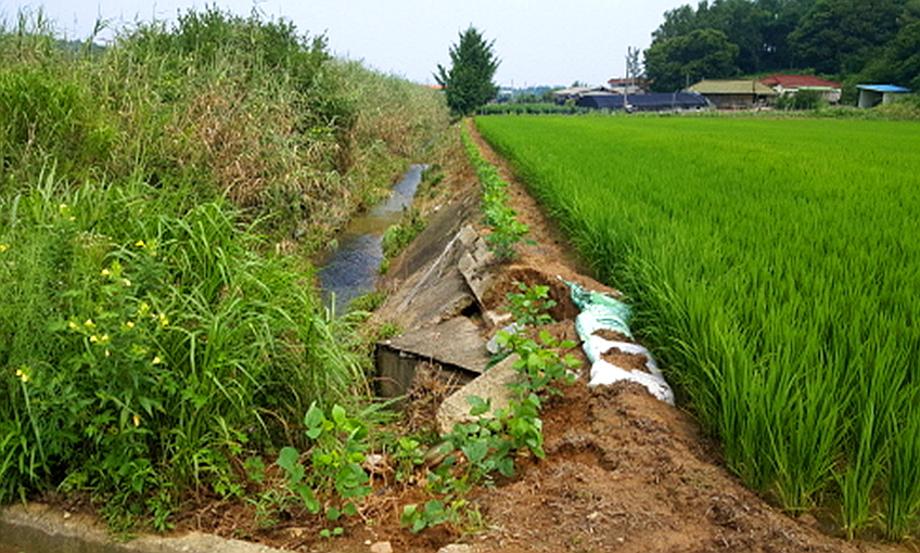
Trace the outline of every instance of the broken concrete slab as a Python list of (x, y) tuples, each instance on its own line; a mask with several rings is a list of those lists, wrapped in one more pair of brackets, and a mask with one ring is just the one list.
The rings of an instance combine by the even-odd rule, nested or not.
[(485, 343), (476, 324), (464, 317), (456, 317), (433, 326), (417, 329), (392, 339), (377, 344), (376, 355), (379, 394), (388, 397), (395, 397), (403, 395), (407, 392), (415, 373), (416, 366), (421, 362), (432, 362), (438, 364), (445, 370), (456, 373), (461, 380), (471, 380), (483, 372), (489, 363), (490, 357), (485, 347)]
[(31, 551), (66, 553), (150, 553), (282, 553), (277, 549), (248, 542), (221, 538), (213, 535), (194, 532), (178, 536), (158, 536), (146, 535), (130, 541), (116, 541), (97, 521), (84, 515), (72, 515), (43, 504), (31, 503), (27, 505), (13, 505), (0, 510), (0, 547)]
[(495, 256), (489, 250), (483, 238), (478, 238), (461, 256), (457, 266), (464, 279), (481, 307), (485, 309), (484, 299), (494, 283), (496, 273)]
[(387, 320), (397, 323), (403, 328), (418, 328), (433, 325), (456, 316), (477, 306), (476, 301), (456, 267), (448, 266), (442, 271), (434, 271), (424, 282), (421, 275), (416, 275), (406, 283), (392, 299), (391, 306), (386, 312)]
[(470, 407), (467, 397), (474, 396), (490, 401), (493, 411), (507, 407), (513, 396), (508, 386), (520, 381), (520, 375), (512, 366), (520, 359), (516, 354), (508, 357), (473, 380), (444, 400), (437, 414), (437, 423), (442, 434), (449, 433), (457, 423), (469, 422), (475, 419), (469, 415)]

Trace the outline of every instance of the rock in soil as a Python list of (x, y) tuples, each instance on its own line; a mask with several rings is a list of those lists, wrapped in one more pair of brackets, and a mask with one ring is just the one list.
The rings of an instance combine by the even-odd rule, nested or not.
[(393, 549), (391, 543), (388, 541), (381, 542), (377, 542), (370, 546), (370, 553), (392, 553)]

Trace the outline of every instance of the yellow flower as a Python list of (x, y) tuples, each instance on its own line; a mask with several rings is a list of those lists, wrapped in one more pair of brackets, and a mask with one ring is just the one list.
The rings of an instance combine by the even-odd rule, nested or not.
[(129, 279), (125, 278), (123, 278), (121, 282), (126, 287), (130, 287), (132, 283), (131, 282)]
[(5, 243), (0, 243), (0, 253), (3, 253), (9, 250), (9, 245)]
[(101, 336), (94, 335), (90, 336), (90, 342), (92, 343), (105, 344), (109, 342), (110, 338), (108, 334), (104, 334)]
[(98, 338), (96, 335), (92, 335), (89, 339), (91, 343), (96, 343), (98, 342)]
[(23, 369), (17, 369), (16, 372), (16, 376), (24, 383), (26, 383), (30, 381), (31, 377), (25, 369), (25, 367), (21, 368)]
[(71, 330), (76, 330), (80, 327), (79, 326), (76, 322), (71, 320), (71, 321), (68, 322), (68, 328)]
[(146, 315), (149, 311), (150, 307), (148, 303), (146, 302), (141, 302), (138, 308), (138, 312), (141, 316)]
[(162, 363), (162, 359), (158, 355), (154, 357), (152, 361), (152, 364), (157, 365)]
[(158, 315), (158, 319), (161, 326), (165, 328), (169, 324), (169, 320), (167, 316), (165, 314), (161, 313)]
[(88, 319), (83, 323), (86, 328), (95, 328), (96, 325), (95, 324), (92, 320), (93, 319)]
[(110, 357), (111, 354), (109, 349), (106, 349), (104, 353), (105, 353), (105, 357)]
[(139, 427), (140, 423), (141, 423), (141, 419), (139, 415), (135, 414), (134, 416), (133, 414), (133, 423), (135, 427)]
[(111, 276), (111, 271), (107, 268), (103, 268), (101, 271), (101, 275), (107, 277)]
[(135, 323), (132, 321), (128, 321), (123, 325), (128, 329), (132, 329), (135, 327)]
[(61, 213), (65, 213), (68, 209), (69, 206), (65, 203), (61, 203), (59, 206), (59, 210)]
[(135, 244), (136, 246), (140, 248), (144, 248), (146, 245), (147, 244), (143, 241), (145, 240), (138, 240)]

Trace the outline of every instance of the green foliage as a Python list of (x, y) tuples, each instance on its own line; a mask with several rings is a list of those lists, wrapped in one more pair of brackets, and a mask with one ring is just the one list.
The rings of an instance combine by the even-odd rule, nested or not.
[(910, 321), (918, 308), (916, 271), (920, 248), (912, 239), (920, 230), (914, 213), (920, 208), (920, 126), (910, 121), (731, 118), (483, 118), (475, 121), (484, 137), (506, 155), (601, 277), (630, 295), (635, 324), (667, 368), (668, 376), (690, 402), (705, 430), (721, 439), (727, 464), (746, 484), (781, 503), (792, 514), (817, 508), (834, 508), (844, 529), (852, 536), (883, 524), (892, 538), (917, 534), (917, 470), (909, 467), (916, 455), (918, 336)]
[(28, 194), (0, 201), (0, 241), (6, 245), (0, 265), (0, 291), (4, 298), (0, 333), (10, 338), (0, 343), (0, 385), (6, 390), (0, 403), (1, 435), (0, 495), (6, 500), (64, 482), (65, 487), (87, 489), (134, 515), (144, 514), (144, 498), (160, 488), (179, 494), (196, 485), (235, 494), (229, 459), (247, 449), (265, 447), (282, 430), (277, 419), (294, 417), (312, 398), (344, 398), (362, 377), (356, 361), (333, 340), (333, 327), (310, 291), (304, 289), (290, 260), (255, 253), (260, 242), (238, 225), (235, 212), (224, 204), (206, 203), (181, 216), (170, 215), (145, 184), (127, 183), (117, 187), (87, 184), (71, 192), (49, 175), (44, 184)]
[(417, 208), (413, 206), (405, 210), (401, 218), (400, 222), (387, 228), (382, 239), (382, 247), (384, 257), (389, 259), (395, 257), (413, 241), (417, 235), (423, 231), (427, 223)]
[(738, 71), (736, 60), (739, 51), (738, 46), (730, 42), (724, 32), (714, 29), (701, 29), (669, 39), (654, 42), (645, 53), (646, 74), (653, 81), (655, 90), (666, 91), (678, 90), (703, 78), (717, 78), (735, 75)]
[(353, 299), (349, 304), (348, 308), (349, 312), (372, 312), (378, 309), (386, 300), (388, 292), (380, 290), (361, 295)]
[(793, 94), (787, 94), (780, 97), (775, 104), (776, 109), (785, 110), (815, 110), (820, 108), (823, 103), (822, 97), (819, 91), (805, 89), (800, 90)]
[(515, 282), (518, 292), (508, 294), (507, 298), (510, 312), (514, 321), (527, 326), (539, 326), (554, 322), (548, 312), (557, 305), (555, 301), (549, 298), (549, 287), (545, 285), (535, 285), (531, 287), (522, 282)]
[(898, 19), (906, 5), (906, 0), (883, 0), (871, 3), (867, 3), (856, 0), (818, 0), (788, 37), (796, 59), (804, 67), (811, 67), (820, 72), (833, 73), (854, 73), (860, 71), (877, 52), (878, 47), (887, 44), (898, 32)]
[(492, 229), (486, 240), (490, 249), (499, 260), (510, 260), (516, 256), (515, 246), (524, 238), (529, 231), (527, 225), (518, 221), (516, 211), (508, 205), (509, 200), (507, 190), (508, 185), (501, 177), (496, 168), (486, 161), (468, 135), (464, 132), (463, 141), (468, 155), (475, 169), (482, 188), (482, 209), (484, 216), (484, 222)]
[(421, 448), (421, 442), (414, 438), (408, 436), (404, 436), (397, 439), (394, 457), (396, 464), (396, 478), (398, 482), (406, 482), (410, 480), (419, 466), (423, 465), (425, 458), (424, 454)]
[(498, 89), (492, 80), (500, 62), (493, 53), (494, 41), (488, 43), (478, 30), (471, 26), (460, 34), (458, 44), (451, 46), (449, 51), (451, 66), (447, 69), (439, 64), (435, 76), (436, 81), (444, 87), (448, 105), (453, 113), (463, 116), (471, 114), (478, 108), (496, 97)]
[[(0, 73), (0, 156), (4, 170), (0, 175), (12, 169), (9, 178), (22, 177), (15, 172), (16, 168), (54, 163), (58, 164), (58, 174), (78, 174), (88, 177), (94, 164), (105, 164), (115, 138), (114, 131), (106, 120), (106, 116), (98, 107), (84, 83), (74, 79), (57, 77), (50, 68), (31, 66), (16, 66)], [(0, 191), (4, 186), (0, 180)]]
[(312, 515), (323, 513), (327, 520), (334, 524), (333, 528), (320, 531), (324, 538), (343, 534), (339, 521), (344, 516), (354, 516), (358, 514), (358, 503), (371, 492), (369, 477), (362, 466), (366, 459), (368, 428), (359, 418), (349, 418), (345, 409), (336, 403), (327, 414), (315, 403), (310, 406), (304, 418), (307, 438), (312, 442), (309, 452), (309, 471), (300, 460), (301, 454), (293, 447), (285, 447), (279, 453), (277, 464), (285, 472), (287, 488)]
[(456, 499), (446, 503), (442, 500), (432, 499), (427, 502), (421, 508), (416, 504), (411, 504), (404, 506), (400, 519), (402, 525), (410, 529), (411, 533), (418, 533), (425, 529), (445, 524), (459, 524), (464, 517), (464, 511), (469, 503), (464, 499)]

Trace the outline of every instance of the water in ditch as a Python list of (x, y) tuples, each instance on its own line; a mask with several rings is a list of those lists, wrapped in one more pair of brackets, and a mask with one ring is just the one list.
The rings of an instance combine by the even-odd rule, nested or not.
[(426, 166), (418, 164), (411, 166), (402, 178), (394, 187), (391, 195), (366, 213), (353, 219), (337, 239), (337, 245), (322, 262), (318, 272), (324, 303), (335, 310), (336, 314), (342, 314), (353, 299), (374, 290), (383, 258), (382, 243), (383, 234), (387, 228), (399, 222), (404, 209), (410, 207)]

